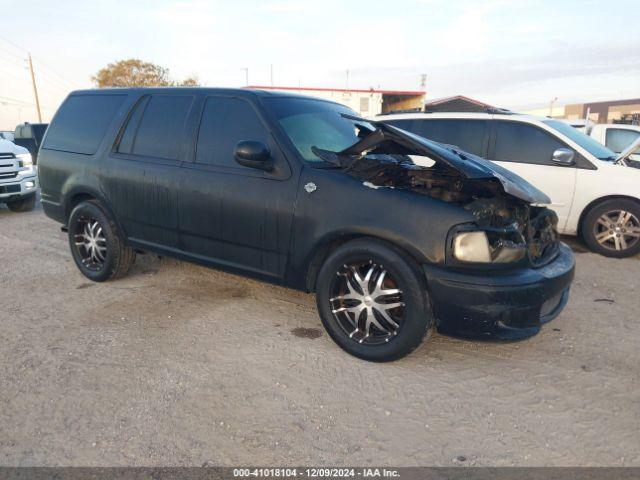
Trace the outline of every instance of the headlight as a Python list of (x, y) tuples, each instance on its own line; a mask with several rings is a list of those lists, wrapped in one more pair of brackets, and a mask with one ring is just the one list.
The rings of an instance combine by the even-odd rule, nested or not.
[(24, 175), (27, 174), (33, 174), (33, 162), (32, 157), (30, 153), (20, 154), (16, 155), (18, 162), (19, 167), (23, 168), (27, 166), (27, 168), (18, 172), (18, 174)]
[(516, 231), (512, 231), (508, 229), (488, 229), (486, 230), (462, 231), (455, 234), (453, 238), (453, 257), (457, 260), (463, 262), (486, 263), (509, 263), (516, 262), (524, 258), (526, 251), (526, 243), (520, 234)]
[(481, 231), (460, 232), (454, 237), (453, 248), (453, 254), (456, 259), (465, 262), (490, 262), (491, 258), (488, 239), (486, 233)]

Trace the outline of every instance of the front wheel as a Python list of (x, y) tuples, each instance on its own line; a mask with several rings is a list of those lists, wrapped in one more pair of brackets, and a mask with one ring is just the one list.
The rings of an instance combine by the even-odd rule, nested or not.
[(35, 194), (30, 195), (30, 196), (17, 200), (12, 201), (7, 203), (7, 207), (13, 212), (25, 212), (33, 210), (35, 207), (36, 202), (36, 198)]
[(583, 222), (581, 232), (584, 240), (591, 250), (607, 257), (626, 258), (640, 253), (640, 204), (631, 200), (623, 199), (611, 199), (594, 206), (586, 215)]
[(87, 201), (81, 203), (74, 208), (69, 218), (68, 225), (68, 235), (70, 248), (75, 262), (81, 273), (91, 280), (98, 282), (123, 276), (127, 273), (135, 258), (135, 252), (131, 247), (127, 246), (114, 221), (104, 209), (96, 201)]
[(318, 274), (316, 300), (321, 319), (328, 333), (339, 346), (352, 355), (370, 361), (391, 361), (407, 355), (420, 344), (432, 322), (432, 314), (424, 280), (418, 266), (402, 252), (393, 246), (376, 240), (362, 239), (346, 243), (329, 255)]

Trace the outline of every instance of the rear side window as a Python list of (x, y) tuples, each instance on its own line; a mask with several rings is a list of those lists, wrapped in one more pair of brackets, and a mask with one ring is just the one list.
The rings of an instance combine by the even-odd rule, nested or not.
[(525, 123), (506, 121), (496, 121), (496, 129), (495, 148), (492, 160), (548, 165), (555, 165), (552, 161), (553, 152), (557, 149), (562, 147), (567, 148), (566, 145), (550, 134), (534, 126)]
[(632, 130), (615, 128), (608, 128), (606, 134), (605, 145), (615, 153), (620, 153), (633, 143), (640, 135), (640, 132)]
[(484, 120), (448, 119), (426, 120), (414, 120), (412, 131), (417, 134), (430, 140), (445, 144), (456, 146), (465, 151), (480, 156), (485, 156), (485, 148), (488, 137), (488, 122)]
[(148, 97), (143, 97), (136, 105), (130, 117), (118, 147), (118, 152), (135, 155), (173, 160), (178, 160), (180, 152), (185, 125), (193, 100), (193, 96), (187, 95), (152, 95)]
[(254, 110), (248, 102), (238, 98), (224, 97), (211, 97), (206, 100), (198, 135), (196, 155), (196, 163), (208, 164), (227, 167), (242, 168), (235, 160), (233, 152), (237, 143), (244, 140), (258, 140), (269, 146), (269, 133), (265, 128)]
[(92, 95), (74, 95), (69, 97), (60, 108), (48, 130), (47, 138), (42, 148), (90, 155), (96, 152), (112, 119), (127, 95), (94, 94)]

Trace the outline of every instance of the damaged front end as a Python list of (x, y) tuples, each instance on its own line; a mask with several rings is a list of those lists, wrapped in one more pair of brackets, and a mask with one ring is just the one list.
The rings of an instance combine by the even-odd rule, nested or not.
[(323, 160), (341, 168), (348, 174), (362, 181), (364, 185), (374, 189), (383, 187), (403, 189), (458, 205), (472, 213), (475, 219), (475, 223), (456, 226), (452, 231), (448, 243), (449, 261), (454, 264), (510, 264), (528, 261), (531, 265), (540, 266), (552, 260), (558, 251), (557, 216), (549, 209), (535, 205), (550, 203), (550, 199), (543, 193), (515, 174), (491, 162), (448, 145), (438, 144), (386, 124), (343, 115), (355, 122), (360, 140), (350, 147), (338, 152), (312, 147), (313, 153)]

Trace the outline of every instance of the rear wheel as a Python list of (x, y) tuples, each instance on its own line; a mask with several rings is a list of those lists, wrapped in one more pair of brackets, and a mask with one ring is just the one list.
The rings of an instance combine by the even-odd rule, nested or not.
[(135, 258), (135, 252), (131, 247), (127, 246), (114, 221), (102, 207), (96, 201), (87, 201), (81, 203), (73, 209), (68, 221), (68, 235), (70, 247), (74, 260), (78, 268), (87, 278), (98, 282), (126, 275)]
[(327, 258), (318, 275), (316, 300), (321, 319), (328, 333), (337, 344), (350, 354), (369, 361), (389, 361), (405, 356), (420, 344), (432, 321), (431, 311), (424, 280), (417, 265), (396, 248), (383, 242), (364, 239), (350, 242), (341, 246)]
[(24, 212), (33, 210), (36, 202), (36, 197), (34, 193), (28, 197), (17, 200), (11, 201), (12, 202), (7, 202), (7, 206), (11, 211), (16, 212)]
[(582, 226), (582, 236), (591, 250), (604, 256), (622, 258), (629, 257), (640, 253), (640, 204), (631, 200), (623, 199), (611, 199), (596, 205), (585, 216)]

